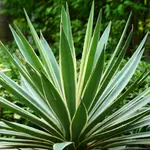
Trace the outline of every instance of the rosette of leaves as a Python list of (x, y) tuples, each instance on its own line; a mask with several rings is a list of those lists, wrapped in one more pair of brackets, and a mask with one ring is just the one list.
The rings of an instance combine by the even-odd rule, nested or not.
[(6, 120), (1, 120), (0, 125), (0, 134), (6, 136), (1, 136), (0, 141), (1, 148), (32, 148), (62, 150), (62, 149), (71, 150), (81, 150), (100, 149), (98, 150), (117, 149), (144, 149), (142, 145), (149, 145), (150, 141), (150, 131), (137, 133), (132, 131), (150, 125), (150, 108), (144, 106), (150, 102), (149, 87), (132, 100), (120, 108), (116, 107), (150, 74), (144, 72), (128, 89), (123, 90), (133, 75), (139, 63), (144, 51), (144, 44), (149, 33), (147, 33), (129, 61), (120, 70), (119, 68), (131, 40), (133, 31), (132, 29), (127, 37), (125, 37), (131, 15), (130, 14), (120, 39), (106, 67), (104, 57), (111, 26), (111, 21), (100, 36), (101, 24), (101, 10), (100, 12), (94, 29), (93, 30), (94, 3), (93, 3), (88, 21), (79, 73), (77, 74), (75, 50), (72, 35), (69, 15), (68, 6), (62, 8), (60, 31), (59, 65), (52, 51), (42, 34), (39, 38), (26, 12), (25, 13), (30, 30), (40, 55), (39, 58), (30, 44), (16, 25), (14, 29), (10, 27), (19, 50), (24, 58), (23, 62), (16, 56), (11, 54), (4, 45), (0, 42), (0, 48), (9, 58), (19, 71), (21, 76), (21, 84), (17, 84), (2, 72), (0, 72), (0, 84), (10, 92), (15, 95), (18, 101), (28, 107), (30, 111), (26, 110), (15, 104), (1, 97), (0, 98), (0, 105), (19, 115), (30, 122), (27, 125), (15, 122), (11, 122)]

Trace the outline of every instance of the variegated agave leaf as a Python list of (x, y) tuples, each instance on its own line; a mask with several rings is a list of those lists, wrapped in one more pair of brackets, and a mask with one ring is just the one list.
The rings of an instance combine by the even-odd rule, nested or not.
[(111, 27), (111, 21), (100, 36), (101, 26), (101, 10), (100, 12), (94, 30), (93, 29), (94, 7), (94, 2), (91, 9), (86, 32), (79, 74), (77, 79), (77, 71), (75, 51), (72, 34), (68, 8), (66, 3), (66, 8), (62, 7), (61, 16), (60, 36), (59, 59), (59, 64), (43, 35), (39, 37), (34, 28), (25, 10), (25, 13), (28, 25), (40, 55), (40, 57), (36, 54), (33, 48), (19, 29), (15, 24), (15, 29), (10, 27), (16, 43), (25, 61), (24, 65), (16, 56), (11, 54), (7, 48), (0, 42), (0, 50), (4, 53), (20, 72), (21, 78), (21, 86), (0, 71), (0, 84), (15, 96), (18, 101), (26, 106), (31, 110), (30, 112), (4, 98), (0, 97), (0, 105), (19, 115), (31, 123), (26, 125), (20, 123), (12, 122), (5, 120), (1, 120), (0, 125), (0, 134), (5, 136), (0, 137), (0, 142), (1, 148), (9, 149), (10, 148), (30, 148), (62, 150), (64, 149), (69, 150), (105, 150), (109, 149), (111, 150), (148, 149), (140, 147), (143, 145), (150, 145), (150, 132), (148, 131), (137, 133), (131, 131), (146, 126), (150, 125), (150, 108), (144, 106), (150, 102), (150, 96), (148, 95), (150, 88), (147, 89), (132, 100), (120, 108), (117, 107), (134, 89), (138, 87), (149, 74), (144, 72), (127, 90), (123, 90), (131, 79), (140, 61), (144, 51), (144, 44), (148, 35), (148, 32), (132, 56), (122, 69), (119, 69), (122, 61), (131, 41), (133, 30), (126, 36), (131, 14), (129, 16), (122, 34), (118, 43), (107, 66), (105, 66), (104, 58)]

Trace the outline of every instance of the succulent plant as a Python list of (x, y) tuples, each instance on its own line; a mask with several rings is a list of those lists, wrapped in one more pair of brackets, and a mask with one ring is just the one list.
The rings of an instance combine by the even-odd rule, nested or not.
[(144, 49), (144, 44), (149, 33), (147, 33), (129, 61), (120, 70), (120, 65), (132, 38), (133, 28), (126, 38), (126, 34), (131, 16), (130, 14), (120, 39), (107, 65), (106, 66), (104, 57), (111, 26), (111, 21), (100, 36), (101, 26), (101, 10), (100, 12), (93, 32), (94, 3), (93, 2), (88, 21), (79, 73), (78, 73), (76, 65), (75, 47), (74, 46), (68, 8), (66, 3), (66, 9), (62, 6), (60, 32), (59, 65), (51, 49), (41, 33), (40, 38), (36, 32), (25, 10), (25, 13), (29, 27), (39, 53), (39, 57), (30, 44), (17, 26), (15, 24), (15, 29), (10, 26), (13, 35), (19, 50), (25, 61), (20, 60), (16, 55), (12, 55), (4, 45), (0, 42), (0, 50), (6, 54), (9, 59), (15, 66), (19, 70), (21, 78), (21, 85), (15, 82), (2, 72), (0, 72), (0, 84), (15, 96), (18, 101), (28, 107), (29, 110), (24, 109), (4, 98), (0, 97), (0, 105), (8, 109), (29, 121), (29, 125), (5, 120), (1, 120), (0, 125), (0, 134), (5, 136), (0, 136), (0, 144), (1, 148), (32, 148), (62, 150), (62, 149), (71, 150), (91, 150), (97, 149), (101, 150), (114, 149), (124, 150), (139, 149), (147, 149), (140, 146), (143, 145), (150, 145), (150, 131), (140, 132), (132, 132), (135, 130), (150, 124), (150, 107), (145, 107), (150, 101), (150, 87), (123, 106), (117, 107), (132, 91), (140, 85), (140, 83), (150, 74), (144, 72), (128, 89), (124, 90), (129, 81), (132, 77), (141, 59)]

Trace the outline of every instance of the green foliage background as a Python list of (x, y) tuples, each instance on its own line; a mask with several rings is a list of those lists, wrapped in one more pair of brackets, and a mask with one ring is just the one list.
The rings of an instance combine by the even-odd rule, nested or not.
[[(49, 42), (53, 48), (53, 50), (57, 56), (58, 51), (59, 33), (59, 28), (60, 16), (61, 6), (65, 4), (66, 0), (12, 0), (14, 1), (6, 0), (2, 0), (5, 9), (4, 9), (3, 13), (8, 14), (16, 24), (17, 22), (26, 35), (28, 31), (26, 27), (25, 19), (23, 11), (23, 8), (25, 8), (30, 16), (38, 32), (41, 29), (44, 35)], [(150, 1), (146, 0), (107, 0), (103, 1), (99, 0), (95, 0), (95, 16), (97, 16), (100, 8), (104, 9), (103, 10), (103, 29), (111, 19), (113, 27), (112, 25), (111, 39), (109, 39), (110, 44), (108, 48), (111, 52), (111, 47), (116, 44), (120, 36), (126, 20), (131, 10), (133, 13), (131, 22), (134, 26), (134, 35), (133, 39), (132, 44), (137, 45), (143, 36), (150, 27), (150, 12), (149, 8), (150, 4)], [(76, 1), (72, 0), (68, 0), (72, 23), (73, 33), (76, 49), (77, 56), (80, 58), (81, 53), (82, 49), (81, 49), (85, 32), (85, 28), (90, 9), (91, 4), (93, 0), (78, 0)]]
[[(6, 14), (14, 21), (12, 22), (17, 24), (26, 36), (31, 43), (33, 42), (31, 36), (27, 27), (26, 21), (24, 15), (23, 8), (25, 8), (29, 15), (35, 27), (38, 32), (42, 31), (44, 36), (48, 41), (56, 57), (58, 56), (59, 42), (59, 31), (61, 5), (65, 5), (66, 0), (2, 0), (4, 8), (1, 13)], [(102, 24), (103, 24), (102, 31), (106, 26), (111, 19), (112, 23), (111, 38), (109, 38), (109, 43), (107, 49), (107, 53), (108, 59), (113, 47), (117, 44), (130, 11), (133, 13), (132, 18), (130, 25), (133, 24), (134, 28), (133, 40), (129, 49), (126, 57), (130, 56), (133, 50), (142, 38), (146, 31), (150, 30), (150, 1), (148, 0), (95, 0), (95, 15), (97, 17), (100, 7), (103, 11), (103, 15)], [(78, 59), (80, 59), (83, 45), (85, 32), (86, 28), (87, 18), (88, 18), (92, 0), (68, 0), (69, 7), (72, 24), (73, 34), (76, 50), (76, 54)], [(1, 55), (0, 64), (2, 64), (0, 68), (8, 68), (12, 70), (8, 73), (11, 78), (15, 79), (18, 83), (18, 75), (16, 71), (12, 65), (7, 60), (6, 56)], [(150, 67), (149, 63), (141, 62), (139, 69), (135, 75), (133, 80), (140, 76), (140, 75), (145, 69)], [(133, 97), (150, 85), (150, 78), (147, 78), (144, 83), (139, 90), (135, 91), (131, 97)], [(9, 46), (11, 52), (16, 52), (17, 48), (12, 41), (8, 43), (8, 48)], [(8, 95), (10, 94), (0, 87), (0, 94), (5, 97), (9, 96), (12, 101), (12, 96)], [(7, 115), (7, 111), (5, 114)], [(95, 22), (96, 18), (95, 16)]]

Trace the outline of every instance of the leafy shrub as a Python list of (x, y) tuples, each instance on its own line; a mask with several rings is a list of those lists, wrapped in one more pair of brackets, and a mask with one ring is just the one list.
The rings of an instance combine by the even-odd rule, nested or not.
[[(34, 21), (33, 25), (37, 31), (42, 30), (43, 34), (50, 44), (53, 43), (51, 46), (53, 51), (56, 56), (58, 56), (59, 36), (59, 22), (61, 6), (65, 4), (66, 0), (59, 0), (55, 1), (49, 0), (12, 0), (14, 1), (6, 0), (1, 0), (4, 6), (3, 13), (7, 14), (7, 15), (11, 16), (14, 21), (22, 30), (25, 35), (28, 35), (28, 39), (31, 40), (30, 35), (26, 27), (25, 19), (24, 18), (24, 14), (22, 10), (23, 6), (31, 15), (31, 20)], [(118, 41), (120, 36), (120, 31), (124, 28), (126, 18), (123, 16), (127, 16), (129, 11), (133, 11), (133, 16), (131, 22), (134, 26), (134, 31), (131, 45), (130, 46), (134, 48), (140, 42), (141, 38), (150, 28), (150, 20), (147, 18), (150, 18), (150, 11), (149, 7), (150, 3), (146, 0), (140, 0), (136, 1), (130, 0), (119, 0), (114, 3), (113, 0), (107, 0), (103, 1), (95, 1), (95, 13), (97, 16), (101, 7), (103, 10), (103, 23), (102, 30), (106, 27), (110, 19), (113, 23), (112, 26), (111, 35), (109, 44), (107, 48), (112, 53), (112, 47), (116, 45)], [(71, 14), (72, 26), (74, 41), (76, 48), (76, 54), (79, 59), (81, 57), (82, 49), (84, 38), (84, 34), (86, 29), (85, 26), (92, 1), (90, 0), (78, 0), (80, 1), (68, 0)], [(94, 24), (96, 23), (96, 19), (94, 19)], [(128, 51), (128, 55), (132, 53)]]
[(4, 135), (15, 136), (15, 138), (1, 137), (0, 142), (2, 148), (41, 148), (59, 150), (63, 149), (74, 150), (93, 149), (97, 148), (102, 149), (116, 148), (121, 145), (120, 149), (127, 149), (131, 146), (135, 149), (139, 149), (141, 145), (149, 143), (149, 132), (134, 133), (129, 134), (135, 129), (149, 125), (150, 118), (149, 117), (150, 109), (144, 106), (150, 102), (150, 88), (148, 88), (118, 110), (117, 106), (150, 74), (145, 72), (137, 79), (131, 85), (128, 89), (123, 92), (124, 89), (133, 75), (139, 63), (144, 51), (144, 44), (148, 35), (148, 32), (133, 55), (123, 67), (121, 70), (119, 69), (126, 51), (130, 43), (133, 31), (132, 28), (124, 43), (125, 36), (131, 15), (130, 15), (117, 46), (113, 54), (106, 67), (104, 67), (105, 63), (105, 51), (111, 27), (111, 21), (108, 25), (101, 36), (99, 35), (101, 26), (101, 10), (100, 12), (92, 35), (94, 9), (94, 2), (91, 9), (86, 32), (79, 74), (77, 76), (75, 49), (72, 37), (68, 7), (66, 4), (66, 11), (62, 6), (61, 22), (60, 43), (59, 66), (51, 49), (41, 33), (41, 37), (39, 38), (26, 12), (25, 12), (28, 24), (40, 56), (39, 58), (32, 47), (16, 25), (15, 30), (11, 27), (12, 32), (17, 45), (24, 59), (20, 60), (17, 56), (12, 56), (4, 45), (0, 42), (0, 48), (9, 58), (19, 71), (21, 75), (21, 84), (16, 83), (0, 71), (0, 84), (13, 94), (20, 103), (24, 103), (30, 109), (26, 110), (17, 104), (15, 104), (4, 98), (0, 97), (0, 104), (4, 107), (16, 113), (20, 116), (29, 121), (27, 125), (4, 120), (0, 124), (0, 133)]

